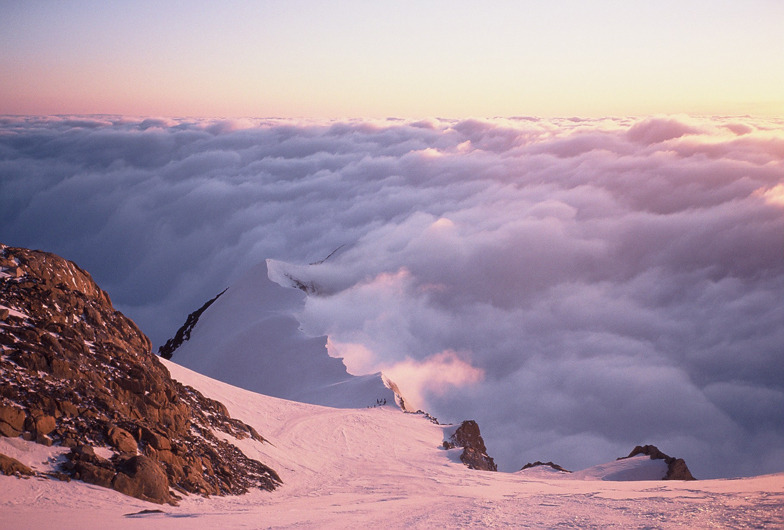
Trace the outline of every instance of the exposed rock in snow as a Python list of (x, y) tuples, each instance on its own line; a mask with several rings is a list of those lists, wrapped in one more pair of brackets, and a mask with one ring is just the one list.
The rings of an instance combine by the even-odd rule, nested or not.
[[(0, 278), (0, 303), (11, 310), (0, 323), (0, 434), (50, 446), (56, 444), (72, 449), (62, 469), (69, 476), (155, 502), (169, 502), (177, 498), (168, 488), (181, 492), (208, 495), (241, 494), (252, 488), (272, 489), (280, 482), (277, 473), (258, 461), (245, 457), (237, 448), (215, 434), (220, 431), (235, 439), (250, 438), (263, 440), (253, 427), (229, 417), (224, 405), (172, 380), (168, 371), (151, 351), (150, 342), (134, 323), (113, 309), (108, 295), (96, 285), (88, 274), (71, 262), (49, 253), (2, 246), (0, 250), (0, 269), (22, 270), (22, 274), (7, 274)], [(109, 459), (97, 455), (94, 447), (111, 447)]]
[(537, 467), (546, 467), (558, 472), (571, 473), (571, 471), (567, 470), (561, 466), (554, 463), (550, 461), (546, 462), (536, 461), (537, 462), (529, 463), (525, 464), (521, 469), (521, 471)]
[(21, 435), (24, 430), (26, 415), (23, 408), (12, 405), (7, 406), (3, 405), (0, 405), (0, 435), (4, 436), (13, 437)]
[(0, 453), (0, 473), (7, 475), (18, 475), (31, 476), (36, 473), (29, 467), (15, 459), (6, 455)]
[(287, 287), (299, 289), (308, 295), (313, 295), (324, 294), (325, 290), (323, 284), (318, 281), (314, 272), (320, 269), (313, 266), (321, 264), (321, 262), (309, 265), (301, 265), (293, 264), (271, 259), (266, 260), (269, 279), (282, 287)]
[(695, 480), (683, 459), (678, 459), (669, 456), (660, 451), (656, 446), (649, 445), (643, 446), (636, 446), (627, 457), (621, 458), (630, 458), (639, 455), (647, 455), (653, 460), (663, 460), (667, 465), (667, 471), (663, 479), (666, 480)]
[[(544, 468), (556, 470), (566, 478), (583, 480), (622, 481), (677, 480), (695, 480), (689, 471), (683, 459), (677, 459), (670, 457), (658, 450), (654, 445), (636, 446), (627, 457), (621, 457), (614, 461), (600, 464), (572, 473), (551, 462), (542, 463), (538, 461), (532, 464), (527, 464), (518, 472), (527, 476), (531, 475), (531, 470)], [(542, 472), (537, 475), (542, 477)]]
[(184, 324), (177, 331), (174, 337), (168, 340), (164, 345), (159, 347), (158, 354), (165, 359), (170, 359), (175, 350), (184, 342), (190, 339), (190, 335), (193, 328), (197, 323), (202, 313), (220, 297), (226, 290), (224, 290), (208, 301), (195, 311), (189, 314)]
[(444, 449), (452, 449), (458, 447), (462, 447), (463, 451), (460, 456), (460, 460), (471, 469), (490, 471), (497, 471), (497, 467), (492, 458), (488, 455), (478, 424), (473, 420), (467, 420), (462, 422), (460, 426), (453, 430), (445, 431), (445, 437), (449, 431), (449, 438), (443, 442)]
[(622, 482), (629, 481), (661, 481), (667, 473), (667, 464), (662, 460), (653, 460), (644, 455), (631, 457), (597, 465), (578, 471), (566, 476), (571, 479), (584, 480), (618, 481)]

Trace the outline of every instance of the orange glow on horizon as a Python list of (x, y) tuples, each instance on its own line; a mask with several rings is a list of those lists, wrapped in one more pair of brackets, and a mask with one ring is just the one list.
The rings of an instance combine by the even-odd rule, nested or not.
[(151, 10), (130, 4), (121, 18), (110, 8), (84, 4), (11, 4), (0, 23), (3, 47), (0, 66), (7, 76), (0, 88), (0, 114), (107, 114), (218, 117), (404, 118), (521, 116), (562, 117), (636, 116), (662, 114), (784, 116), (784, 70), (775, 51), (784, 49), (784, 4), (727, 5), (698, 0), (688, 6), (668, 5), (666, 9), (634, 0), (622, 4), (570, 2), (564, 5), (492, 4), (479, 9), (464, 3), (390, 4), (350, 1), (340, 9), (325, 3), (307, 3), (308, 9), (262, 3), (234, 4), (230, 10), (206, 2), (186, 11), (167, 2)]

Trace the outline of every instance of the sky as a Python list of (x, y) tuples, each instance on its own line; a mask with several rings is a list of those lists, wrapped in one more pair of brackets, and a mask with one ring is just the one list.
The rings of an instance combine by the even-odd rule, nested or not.
[(784, 111), (784, 4), (776, 0), (580, 1), (576, 0), (471, 2), (465, 0), (372, 2), (349, 0), (339, 2), (289, 1), (80, 1), (58, 2), (1, 0), (0, 5), (0, 115), (109, 114), (144, 116), (329, 118), (346, 117), (454, 118), (535, 115), (544, 117), (671, 114), (780, 116)]
[[(642, 118), (263, 120), (162, 119), (115, 117), (7, 117), (0, 119), (0, 242), (57, 253), (89, 271), (115, 304), (159, 345), (174, 334), (187, 315), (267, 259), (310, 270), (321, 294), (308, 297), (296, 316), (305, 334), (329, 337), (329, 353), (342, 357), (352, 375), (385, 371), (415, 405), (446, 422), (477, 419), (491, 455), (507, 471), (539, 459), (577, 470), (627, 453), (637, 444), (654, 444), (667, 454), (684, 458), (697, 478), (757, 475), (784, 470), (784, 184), (784, 123), (778, 119), (668, 115)], [(306, 267), (339, 250), (320, 266)]]

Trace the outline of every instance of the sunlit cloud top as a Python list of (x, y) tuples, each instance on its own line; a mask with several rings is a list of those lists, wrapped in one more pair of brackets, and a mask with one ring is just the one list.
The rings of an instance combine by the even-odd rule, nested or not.
[(528, 115), (555, 116), (646, 115), (660, 113), (784, 115), (784, 4), (774, 0), (736, 2), (690, 1), (504, 2), (430, 1), (369, 2), (354, 0), (339, 3), (293, 0), (284, 2), (4, 2), (0, 22), (0, 67), (4, 73), (0, 89), (0, 114), (116, 114), (173, 116), (336, 117), (482, 117)]
[[(686, 459), (699, 478), (780, 472), (784, 463), (784, 264), (783, 255), (784, 119), (700, 118), (670, 115), (635, 119), (507, 119), (241, 120), (84, 117), (0, 117), (0, 243), (54, 251), (84, 267), (157, 346), (173, 335), (189, 313), (263, 263), (273, 281), (288, 276), (317, 287), (296, 313), (299, 328), (310, 337), (329, 337), (327, 352), (342, 358), (350, 373), (360, 375), (382, 371), (394, 380), (410, 403), (446, 421), (477, 420), (493, 457), (507, 471), (539, 458), (577, 469), (616, 457), (638, 444), (652, 443)], [(277, 296), (259, 298), (259, 314), (280, 311)], [(245, 336), (239, 319), (220, 336)]]

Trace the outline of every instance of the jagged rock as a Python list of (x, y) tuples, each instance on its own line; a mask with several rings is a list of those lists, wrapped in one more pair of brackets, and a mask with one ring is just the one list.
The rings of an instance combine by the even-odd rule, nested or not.
[[(215, 495), (241, 494), (252, 488), (273, 489), (281, 482), (277, 474), (265, 465), (248, 457), (214, 433), (219, 430), (232, 437), (264, 440), (255, 429), (229, 416), (226, 407), (171, 379), (166, 369), (152, 352), (150, 341), (133, 322), (112, 307), (109, 296), (96, 285), (90, 275), (71, 262), (46, 252), (0, 246), (0, 297), (0, 303), (13, 313), (0, 326), (0, 435), (19, 436), (48, 445), (56, 443), (73, 449), (62, 471), (73, 477), (167, 503), (169, 487), (181, 492)], [(110, 460), (98, 458), (89, 446), (112, 446), (120, 453)], [(18, 268), (22, 273), (9, 275), (8, 267)], [(139, 453), (149, 460), (129, 461)], [(159, 483), (162, 475), (165, 480), (165, 496)], [(143, 485), (154, 481), (155, 487)]]
[(2, 436), (13, 437), (19, 436), (22, 432), (24, 428), (26, 417), (26, 415), (23, 409), (13, 406), (8, 406), (0, 405), (0, 433)]
[(112, 487), (112, 481), (117, 472), (112, 462), (96, 455), (92, 446), (81, 444), (72, 448), (67, 455), (68, 462), (62, 466), (63, 470), (69, 473), (72, 478), (100, 486), (110, 488)]
[(684, 459), (678, 458), (671, 462), (668, 462), (668, 471), (665, 480), (697, 480), (691, 473), (686, 464)]
[(572, 472), (566, 469), (561, 466), (550, 461), (546, 462), (536, 461), (537, 462), (529, 463), (525, 464), (521, 469), (522, 470), (531, 468), (541, 466), (549, 467), (555, 470), (568, 473)]
[(652, 459), (662, 459), (668, 464), (668, 470), (666, 474), (663, 478), (665, 480), (696, 480), (691, 473), (683, 459), (678, 459), (669, 456), (660, 451), (656, 446), (650, 445), (636, 446), (627, 457), (620, 458), (629, 458), (641, 454), (648, 455)]
[(171, 442), (162, 434), (154, 432), (147, 428), (142, 428), (141, 440), (146, 442), (156, 450), (158, 451), (171, 449)]
[(158, 353), (165, 359), (171, 359), (174, 351), (182, 345), (186, 341), (190, 339), (190, 335), (202, 314), (222, 295), (226, 292), (227, 288), (205, 303), (197, 310), (189, 314), (184, 324), (177, 331), (174, 337), (166, 341), (164, 345), (159, 347)]
[(109, 429), (107, 434), (110, 444), (120, 452), (123, 453), (136, 453), (138, 449), (137, 442), (129, 432), (116, 426), (109, 427)]
[(111, 483), (112, 488), (127, 495), (159, 504), (167, 503), (171, 501), (167, 476), (158, 463), (152, 459), (144, 456), (135, 456), (123, 461), (118, 465), (119, 472), (115, 475)]
[(74, 478), (81, 480), (85, 482), (107, 488), (113, 488), (113, 480), (117, 473), (111, 467), (102, 467), (89, 462), (77, 462), (74, 466)]
[(61, 401), (63, 402), (58, 402), (57, 407), (60, 412), (62, 416), (68, 417), (72, 417), (77, 416), (79, 412), (77, 407), (69, 401)]
[(31, 476), (35, 474), (35, 473), (32, 469), (13, 458), (0, 453), (0, 472), (6, 475), (20, 475)]
[(88, 461), (96, 461), (98, 457), (95, 453), (94, 449), (91, 445), (80, 444), (72, 449), (68, 456), (70, 460), (78, 459)]
[(39, 436), (46, 436), (55, 430), (56, 424), (55, 418), (53, 416), (45, 414), (41, 414), (33, 416), (33, 420), (31, 428), (29, 430)]
[(464, 449), (460, 457), (461, 461), (467, 466), (472, 469), (491, 471), (497, 471), (497, 467), (493, 459), (487, 455), (486, 448), (477, 423), (473, 420), (466, 420), (459, 426), (451, 436), (449, 440), (443, 442), (443, 448), (448, 449), (459, 447)]

